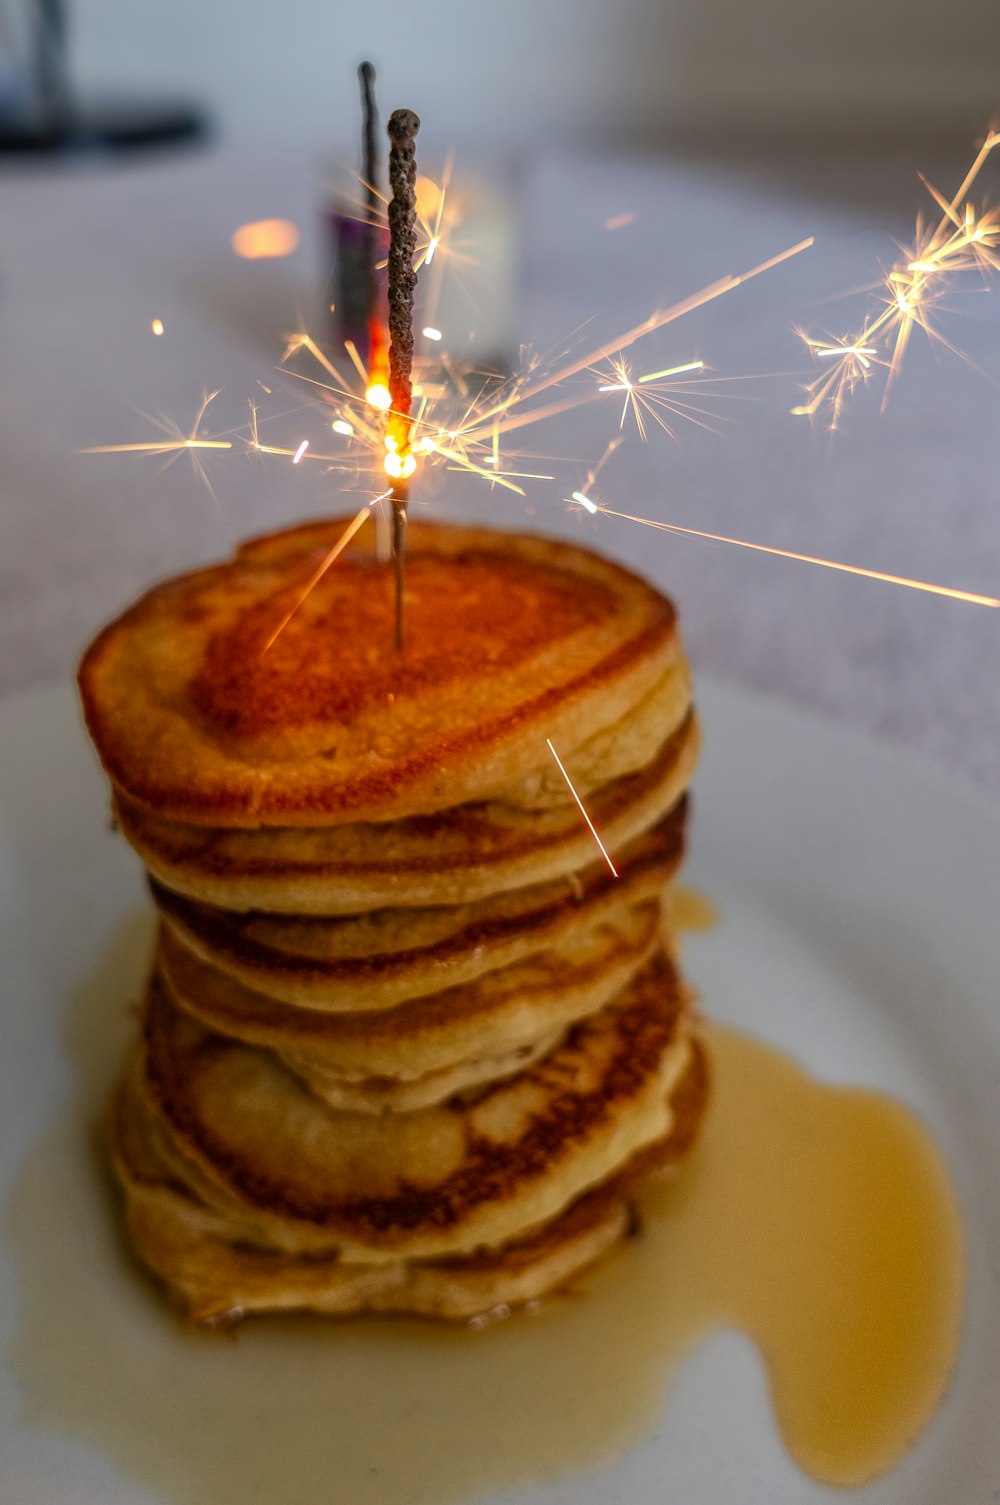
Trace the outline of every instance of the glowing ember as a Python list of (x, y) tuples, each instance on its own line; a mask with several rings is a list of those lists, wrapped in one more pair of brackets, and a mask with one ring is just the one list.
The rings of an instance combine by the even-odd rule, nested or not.
[(422, 329), (423, 336), (434, 341), (440, 341), (443, 337), (441, 330), (428, 325)]
[(414, 474), (417, 464), (415, 455), (408, 450), (400, 454), (395, 448), (387, 447), (387, 451), (384, 461), (384, 468), (387, 474), (394, 480), (407, 480)]
[(300, 235), (297, 226), (290, 221), (282, 219), (267, 219), (245, 224), (237, 229), (231, 237), (231, 246), (237, 256), (248, 260), (281, 258), (291, 254), (299, 247)]
[(308, 447), (309, 443), (307, 438), (300, 443), (293, 456), (292, 463), (297, 465), (300, 462)]
[(391, 406), (391, 397), (387, 385), (383, 382), (377, 381), (372, 383), (366, 388), (365, 398), (369, 405), (381, 411), (387, 411)]
[(563, 764), (550, 739), (546, 740), (550, 751), (599, 849), (611, 872), (615, 879), (619, 876), (611, 858), (595, 828)]
[(162, 336), (164, 332), (164, 326), (162, 320), (158, 318), (154, 318), (151, 323), (151, 329), (154, 336)]

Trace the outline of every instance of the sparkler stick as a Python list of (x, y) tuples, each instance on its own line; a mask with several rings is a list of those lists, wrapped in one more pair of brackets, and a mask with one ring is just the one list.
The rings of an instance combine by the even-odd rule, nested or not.
[[(378, 206), (377, 177), (378, 173), (378, 159), (376, 135), (376, 121), (377, 113), (374, 94), (375, 68), (369, 60), (359, 64), (358, 75), (362, 92), (363, 128), (363, 180), (365, 191), (365, 205), (368, 217), (366, 223), (370, 228), (377, 222)], [(373, 247), (373, 238), (366, 241), (366, 250)]]
[(414, 264), (417, 246), (415, 138), (420, 126), (419, 117), (410, 109), (395, 110), (387, 123), (390, 140), (389, 177), (392, 196), (388, 211), (390, 242), (388, 264), (389, 386), (392, 408), (386, 440), (386, 469), (392, 480), (393, 536), (396, 576), (396, 600), (395, 623), (397, 649), (402, 649), (405, 575), (405, 539), (408, 480), (416, 465), (410, 445), (411, 381), (413, 354), (413, 302), (416, 279)]
[(379, 284), (376, 270), (377, 250), (377, 232), (380, 210), (380, 195), (378, 190), (379, 162), (377, 142), (377, 109), (374, 96), (375, 68), (369, 60), (360, 64), (358, 72), (362, 95), (363, 129), (363, 149), (362, 174), (365, 197), (363, 236), (363, 253), (366, 284), (366, 320), (368, 336), (368, 365), (373, 375), (383, 374), (385, 362), (385, 343), (383, 323), (379, 308)]

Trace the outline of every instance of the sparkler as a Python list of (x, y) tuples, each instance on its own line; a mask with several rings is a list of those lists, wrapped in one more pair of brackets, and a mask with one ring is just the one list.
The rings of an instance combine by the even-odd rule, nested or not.
[[(672, 433), (666, 413), (700, 423), (708, 411), (690, 399), (699, 388), (708, 389), (723, 378), (699, 375), (704, 365), (694, 360), (633, 377), (624, 352), (650, 335), (808, 249), (814, 243), (810, 237), (740, 274), (729, 274), (667, 308), (659, 309), (624, 334), (582, 355), (563, 356), (552, 361), (530, 360), (521, 372), (506, 380), (451, 370), (451, 381), (434, 380), (423, 361), (413, 364), (412, 403), (409, 410), (389, 398), (389, 451), (383, 429), (372, 422), (370, 376), (353, 347), (346, 351), (362, 383), (360, 392), (305, 332), (289, 339), (283, 361), (302, 351), (317, 361), (332, 380), (329, 384), (293, 371), (292, 375), (314, 387), (322, 400), (334, 409), (332, 420), (351, 427), (354, 446), (366, 450), (377, 468), (393, 475), (399, 453), (410, 475), (419, 457), (422, 466), (446, 466), (523, 496), (523, 479), (553, 479), (547, 472), (508, 463), (500, 444), (514, 433), (620, 391), (641, 420), (644, 411), (666, 432)], [(400, 431), (409, 433), (409, 455), (400, 445)], [(636, 423), (645, 436), (645, 423)]]
[[(418, 467), (452, 469), (524, 495), (523, 480), (554, 480), (545, 470), (513, 462), (507, 447), (512, 435), (584, 404), (619, 398), (618, 433), (568, 500), (589, 514), (613, 516), (668, 532), (698, 537), (974, 604), (996, 607), (996, 598), (639, 516), (608, 506), (592, 492), (599, 472), (624, 439), (625, 420), (631, 419), (640, 438), (647, 438), (651, 424), (671, 435), (672, 416), (702, 423), (709, 415), (695, 395), (711, 383), (734, 379), (710, 376), (697, 358), (636, 374), (630, 352), (641, 341), (808, 249), (811, 237), (744, 271), (723, 276), (585, 354), (563, 351), (551, 361), (532, 356), (520, 372), (506, 380), (448, 366), (446, 377), (426, 360), (413, 359), (412, 300), (417, 268), (443, 253), (443, 205), (450, 167), (436, 196), (416, 198), (413, 138), (419, 123), (411, 111), (396, 112), (389, 129), (395, 155), (392, 210), (396, 244), (390, 280), (395, 290), (391, 392), (349, 342), (345, 346), (346, 364), (324, 352), (306, 332), (290, 337), (282, 361), (304, 352), (320, 365), (322, 380), (294, 370), (290, 374), (309, 385), (327, 408), (329, 430), (345, 447), (333, 455), (303, 439), (295, 448), (261, 443), (253, 403), (248, 449), (253, 453), (358, 472), (369, 467), (390, 477), (396, 560), (396, 633), (402, 643), (406, 512), (410, 478)], [(959, 190), (950, 201), (931, 188), (942, 219), (928, 232), (918, 227), (916, 242), (886, 279), (885, 301), (854, 337), (821, 339), (805, 336), (822, 371), (800, 412), (830, 406), (835, 421), (852, 390), (882, 367), (893, 380), (915, 322), (931, 334), (930, 312), (940, 298), (943, 279), (961, 271), (1000, 271), (1000, 212), (978, 213), (965, 199), (986, 159), (1000, 141), (1000, 131), (989, 135)], [(230, 448), (229, 441), (199, 436), (204, 406), (190, 434), (172, 429), (165, 439), (146, 444), (99, 447), (99, 452), (128, 451), (167, 454), (190, 448)], [(384, 201), (372, 183), (367, 206), (369, 219)], [(441, 331), (427, 323), (424, 336), (432, 341)]]
[(881, 311), (871, 310), (857, 335), (821, 340), (799, 331), (809, 348), (826, 369), (806, 386), (807, 400), (792, 409), (792, 414), (811, 417), (824, 408), (829, 411), (829, 428), (837, 429), (846, 402), (879, 368), (886, 371), (882, 410), (886, 407), (915, 327), (927, 336), (959, 354), (933, 323), (933, 312), (943, 299), (950, 279), (972, 272), (985, 276), (1000, 271), (1000, 210), (979, 211), (966, 198), (992, 151), (1000, 144), (1000, 131), (990, 131), (955, 195), (950, 200), (921, 178), (942, 214), (933, 228), (926, 228), (918, 218), (914, 243), (886, 275), (879, 301)]
[(378, 189), (379, 163), (377, 144), (377, 112), (374, 94), (375, 70), (371, 62), (363, 62), (358, 69), (362, 95), (363, 131), (363, 183), (365, 196), (363, 226), (363, 252), (366, 294), (369, 372), (369, 400), (375, 406), (388, 406), (388, 390), (385, 384), (387, 360), (383, 311), (379, 306), (379, 284), (376, 265), (376, 252), (380, 213), (380, 197)]
[(392, 197), (389, 207), (390, 244), (388, 269), (389, 379), (391, 410), (386, 441), (385, 471), (392, 479), (393, 541), (396, 575), (395, 635), (397, 648), (402, 649), (405, 575), (405, 529), (410, 477), (417, 466), (411, 447), (411, 419), (413, 343), (413, 304), (416, 276), (415, 139), (420, 127), (419, 117), (409, 109), (394, 110), (387, 125), (390, 139), (389, 175)]

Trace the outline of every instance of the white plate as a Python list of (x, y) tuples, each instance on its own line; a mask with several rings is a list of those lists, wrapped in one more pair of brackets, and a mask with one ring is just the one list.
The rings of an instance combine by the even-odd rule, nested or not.
[[(918, 1444), (888, 1477), (858, 1492), (860, 1500), (915, 1505), (988, 1505), (1000, 1492), (1000, 809), (905, 755), (760, 700), (702, 686), (707, 751), (697, 781), (695, 832), (688, 881), (714, 896), (725, 919), (715, 932), (689, 941), (688, 966), (712, 1015), (772, 1040), (828, 1079), (887, 1088), (921, 1113), (947, 1159), (963, 1210), (967, 1237), (968, 1297), (959, 1362), (944, 1404)], [(68, 1322), (50, 1324), (45, 1365), (85, 1370), (98, 1395), (113, 1355), (74, 1343), (72, 1311), (96, 1280), (121, 1281), (92, 1208), (93, 1187), (51, 1148), (53, 1123), (73, 1098), (78, 1065), (89, 1058), (98, 1085), (114, 1068), (109, 1040), (81, 1033), (79, 999), (103, 975), (122, 998), (137, 985), (145, 957), (139, 950), (108, 968), (108, 948), (144, 902), (138, 865), (108, 827), (106, 794), (68, 690), (54, 690), (0, 705), (0, 933), (2, 941), (0, 1040), (0, 1165), (5, 1235), (21, 1259), (34, 1238), (38, 1262), (27, 1277), (10, 1249), (0, 1270), (0, 1498), (8, 1505), (207, 1505), (178, 1467), (175, 1486), (155, 1494), (95, 1441), (31, 1421), (32, 1398), (18, 1388), (27, 1290), (43, 1291), (48, 1268), (62, 1272), (48, 1296)], [(720, 1333), (686, 1361), (653, 1434), (607, 1465), (491, 1497), (539, 1505), (679, 1500), (705, 1505), (758, 1505), (842, 1498), (805, 1480), (787, 1460), (774, 1432), (760, 1366), (742, 1338)], [(152, 1352), (153, 1306), (117, 1288), (129, 1341)], [(156, 1417), (137, 1411), (134, 1427), (155, 1433)], [(184, 1439), (165, 1437), (158, 1445), (183, 1457)], [(339, 1500), (335, 1478), (315, 1498)], [(286, 1505), (282, 1497), (264, 1492), (265, 1505)]]

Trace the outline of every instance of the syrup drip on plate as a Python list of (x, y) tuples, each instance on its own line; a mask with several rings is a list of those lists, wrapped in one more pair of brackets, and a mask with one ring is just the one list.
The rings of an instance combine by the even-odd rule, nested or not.
[[(30, 1423), (79, 1437), (167, 1505), (311, 1505), (320, 1497), (356, 1505), (447, 1505), (598, 1464), (651, 1435), (669, 1403), (670, 1377), (699, 1341), (722, 1327), (740, 1329), (757, 1345), (768, 1373), (775, 1419), (788, 1451), (806, 1473), (829, 1484), (856, 1485), (892, 1467), (931, 1417), (947, 1382), (957, 1344), (963, 1285), (961, 1229), (945, 1169), (928, 1134), (903, 1106), (877, 1093), (822, 1085), (773, 1048), (731, 1031), (708, 1027), (715, 1091), (701, 1142), (677, 1178), (647, 1192), (640, 1209), (641, 1233), (567, 1293), (480, 1331), (453, 1331), (415, 1322), (290, 1320), (250, 1322), (232, 1338), (191, 1332), (178, 1322), (123, 1249), (92, 1133), (121, 1044), (127, 983), (138, 993), (137, 959), (147, 954), (133, 927), (76, 1011), (70, 1030), (86, 1093), (49, 1134), (27, 1167), (14, 1199), (10, 1232), (19, 1267), (22, 1318), (13, 1356)], [(670, 1498), (669, 1457), (664, 1461), (663, 1498)]]

